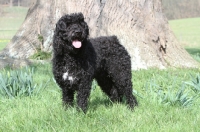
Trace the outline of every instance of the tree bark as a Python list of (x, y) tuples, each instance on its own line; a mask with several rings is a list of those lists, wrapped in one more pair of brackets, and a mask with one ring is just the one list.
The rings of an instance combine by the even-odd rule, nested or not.
[(191, 58), (189, 54), (182, 48), (169, 27), (168, 21), (162, 12), (161, 1), (159, 0), (37, 0), (30, 8), (23, 24), (12, 40), (3, 51), (2, 53), (12, 57), (21, 58), (26, 58), (33, 54), (39, 46), (41, 48), (41, 43), (38, 39), (38, 35), (43, 36), (43, 41), (42, 46), (44, 51), (51, 51), (52, 47), (52, 39), (54, 32), (55, 24), (62, 15), (77, 12), (81, 12), (85, 15), (85, 20), (88, 24), (90, 28), (90, 37), (95, 37), (105, 35), (116, 35), (131, 55), (132, 63), (132, 69), (146, 69), (150, 67), (166, 68), (167, 67), (197, 67), (200, 65)]
[(21, 1), (19, 0), (18, 1), (18, 7), (21, 5)]
[(13, 5), (13, 0), (10, 0), (10, 7), (14, 6)]

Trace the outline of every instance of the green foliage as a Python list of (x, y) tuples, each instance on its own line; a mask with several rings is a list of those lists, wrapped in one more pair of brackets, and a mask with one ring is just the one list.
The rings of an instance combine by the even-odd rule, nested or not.
[(43, 36), (41, 34), (38, 34), (38, 39), (42, 44), (44, 39)]
[[(157, 78), (157, 80), (154, 76), (153, 79), (152, 79), (147, 83), (146, 84), (145, 89), (146, 87), (146, 92), (148, 96), (148, 98), (150, 97), (153, 102), (158, 102), (156, 103), (163, 104), (169, 106), (178, 106), (187, 107), (193, 105), (193, 103), (197, 100), (198, 96), (196, 94), (192, 95), (188, 93), (190, 93), (190, 89), (186, 90), (185, 84), (183, 82), (181, 86), (177, 85), (177, 78), (171, 78), (171, 80), (173, 80), (170, 85), (161, 85), (157, 82), (162, 78)], [(196, 83), (195, 81), (195, 85), (196, 87)], [(178, 89), (175, 87), (179, 87)]]
[(195, 54), (197, 55), (192, 55), (192, 56), (196, 61), (200, 62), (200, 54)]
[(37, 49), (37, 52), (28, 58), (31, 58), (29, 59), (43, 60), (50, 59), (52, 55), (52, 53), (51, 52), (47, 52), (40, 50), (42, 49)]
[(44, 85), (40, 85), (36, 90), (37, 84), (34, 83), (33, 78), (34, 68), (30, 68), (32, 69), (26, 67), (26, 68), (18, 70), (5, 70), (0, 73), (0, 93), (1, 97), (13, 98), (17, 97), (26, 96), (30, 96), (34, 94), (38, 94), (41, 89), (43, 86)]
[(187, 52), (196, 60), (199, 62), (200, 62), (200, 49), (198, 48), (186, 48)]
[(200, 94), (200, 74), (199, 74), (195, 77), (194, 78), (191, 74), (192, 80), (193, 81), (188, 82), (184, 82), (187, 84), (191, 86), (192, 86), (192, 90), (196, 93)]
[(188, 97), (188, 93), (184, 93), (185, 88), (181, 88), (177, 91), (175, 91), (169, 88), (168, 90), (163, 90), (158, 86), (155, 84), (150, 84), (149, 89), (148, 87), (147, 91), (152, 101), (157, 102), (160, 104), (168, 105), (173, 106), (188, 106), (192, 104), (192, 101), (190, 97)]
[(92, 90), (95, 90), (96, 89), (98, 85), (96, 80), (93, 80), (92, 85)]

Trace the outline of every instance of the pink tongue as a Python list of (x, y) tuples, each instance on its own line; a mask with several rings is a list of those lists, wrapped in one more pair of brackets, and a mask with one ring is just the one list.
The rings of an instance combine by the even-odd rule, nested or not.
[(72, 42), (73, 46), (76, 48), (80, 48), (82, 45), (80, 41), (76, 40)]

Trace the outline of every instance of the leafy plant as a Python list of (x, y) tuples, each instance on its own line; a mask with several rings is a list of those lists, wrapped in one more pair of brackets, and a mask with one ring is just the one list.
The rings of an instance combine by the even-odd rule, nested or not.
[(200, 62), (200, 53), (195, 53), (197, 54), (191, 55), (196, 61)]
[(40, 43), (40, 47), (35, 48), (36, 52), (36, 53), (29, 57), (31, 59), (41, 60), (45, 60), (51, 58), (51, 54), (53, 53), (49, 52), (45, 52), (44, 49), (44, 44), (43, 46), (44, 41), (44, 37), (40, 34), (38, 34), (38, 39)]
[(197, 97), (196, 95), (190, 96), (189, 95), (189, 91), (186, 91), (185, 86), (186, 85), (182, 85), (176, 92), (173, 88), (175, 88), (172, 86), (175, 84), (172, 84), (172, 85), (167, 87), (167, 90), (162, 88), (162, 87), (156, 84), (155, 81), (151, 81), (148, 87), (146, 87), (146, 91), (149, 93), (152, 98), (154, 102), (155, 101), (161, 104), (173, 106), (181, 106), (185, 107), (187, 106), (191, 106)]
[(196, 93), (200, 94), (200, 74), (199, 74), (195, 77), (190, 76), (192, 77), (192, 81), (190, 82), (184, 82), (187, 84), (191, 86), (192, 86), (192, 90)]
[(96, 89), (98, 85), (96, 80), (93, 80), (92, 85), (92, 90), (95, 90)]
[(40, 50), (42, 49), (37, 49), (37, 52), (31, 56), (30, 55), (30, 59), (43, 60), (45, 60), (51, 58), (51, 52), (47, 52)]
[(194, 100), (195, 100), (196, 96), (191, 97), (190, 98), (188, 93), (190, 92), (185, 92), (185, 88), (183, 85), (179, 90), (174, 93), (170, 88), (166, 93), (161, 91), (159, 95), (158, 93), (158, 98), (160, 98), (161, 102), (162, 103), (166, 105), (176, 106), (176, 105), (185, 107), (186, 106), (190, 106), (192, 105)]
[(42, 44), (44, 39), (43, 36), (41, 34), (38, 34), (38, 39)]
[(43, 86), (42, 84), (37, 88), (36, 88), (37, 86), (38, 85), (33, 82), (33, 78), (34, 68), (29, 69), (29, 68), (26, 67), (25, 69), (15, 70), (4, 70), (4, 71), (0, 73), (0, 95), (3, 97), (12, 98), (24, 96), (30, 96), (34, 94), (35, 93), (39, 93), (39, 92), (41, 89), (43, 87), (46, 87), (47, 83)]

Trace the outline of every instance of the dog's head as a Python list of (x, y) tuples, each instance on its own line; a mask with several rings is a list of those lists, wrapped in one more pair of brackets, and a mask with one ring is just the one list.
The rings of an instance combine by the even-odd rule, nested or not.
[[(75, 54), (78, 53), (79, 50), (84, 47), (84, 43), (83, 42), (88, 38), (89, 32), (88, 26), (86, 22), (84, 21), (84, 17), (82, 13), (72, 13), (74, 14), (65, 15), (60, 18), (56, 25), (55, 33), (54, 38), (55, 39), (60, 39), (59, 41), (65, 42), (63, 43), (62, 43), (64, 50), (69, 50), (67, 51)], [(55, 49), (55, 45), (54, 43), (54, 47)], [(57, 42), (56, 44), (58, 44)]]

